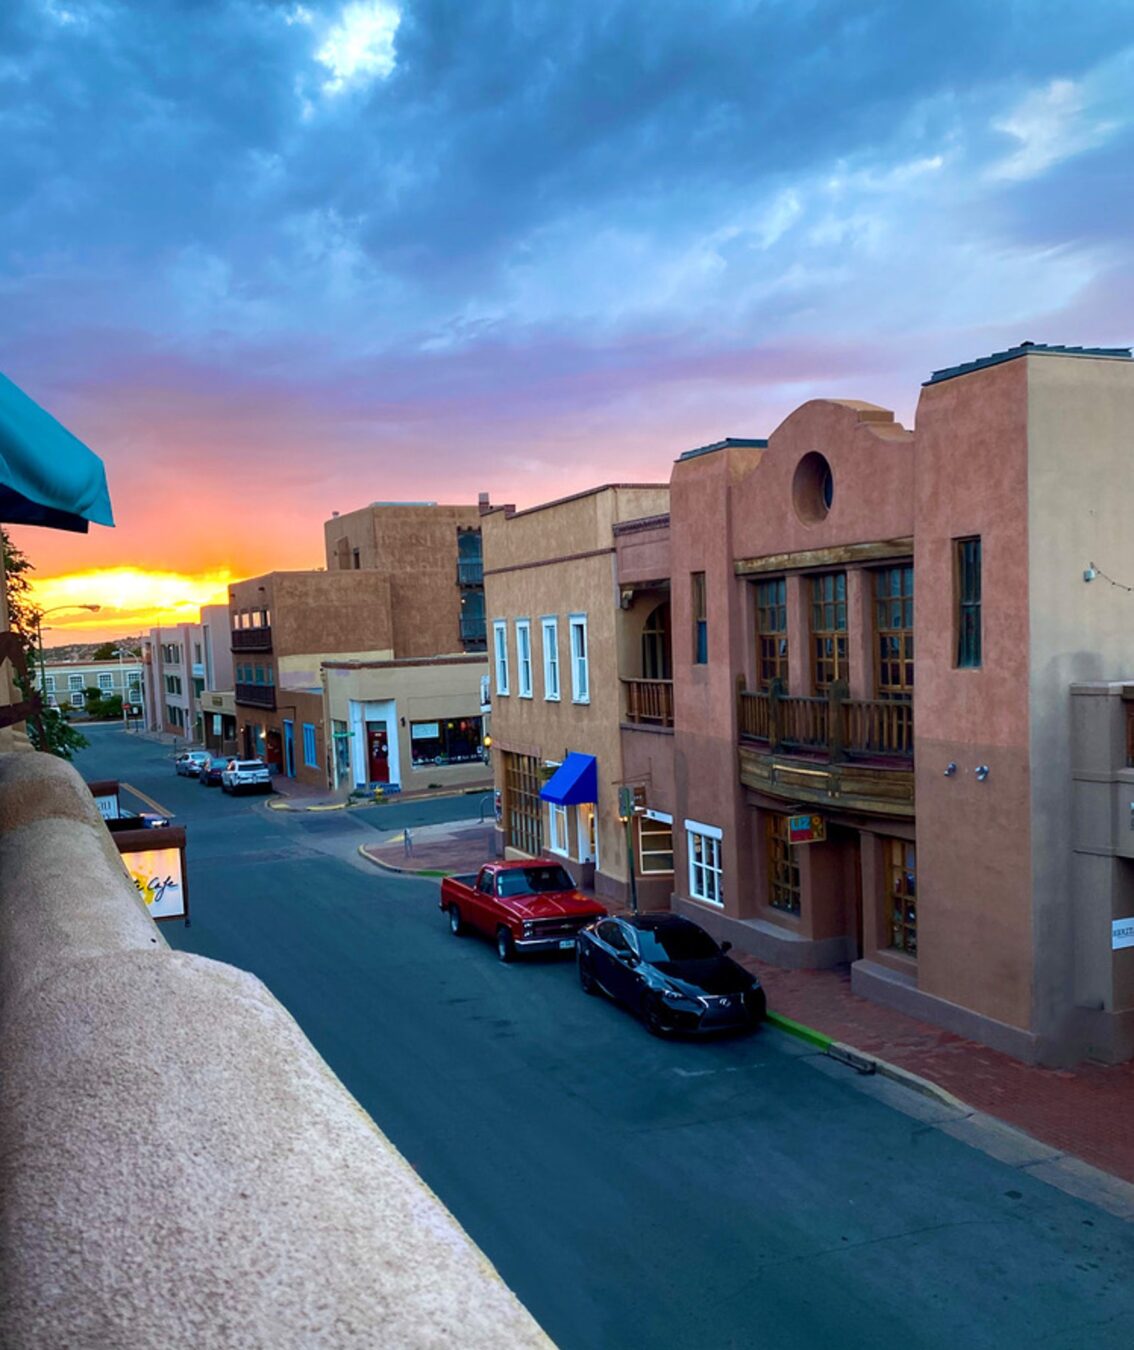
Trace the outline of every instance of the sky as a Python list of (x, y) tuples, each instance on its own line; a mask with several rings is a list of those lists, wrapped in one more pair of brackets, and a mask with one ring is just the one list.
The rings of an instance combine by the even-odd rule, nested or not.
[(104, 458), (118, 525), (81, 535), (26, 528), (12, 534), (34, 563), (40, 604), (100, 603), (100, 612), (53, 615), (57, 631), (113, 636), (192, 616), (240, 576), (323, 564), (322, 521), (373, 500), (510, 501), (524, 506), (607, 481), (666, 481), (677, 454), (727, 436), (765, 436), (794, 408), (814, 396), (856, 397), (885, 405), (910, 426), (920, 383), (933, 371), (1022, 341), (1129, 346), (1134, 331), (1134, 0), (699, 0), (4, 0), (0, 5), (0, 369)]

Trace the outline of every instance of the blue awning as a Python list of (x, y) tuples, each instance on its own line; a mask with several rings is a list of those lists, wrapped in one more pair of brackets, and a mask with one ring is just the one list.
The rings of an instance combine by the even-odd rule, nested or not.
[(85, 532), (91, 522), (113, 527), (114, 521), (102, 460), (14, 384), (0, 374), (0, 521)]
[(566, 759), (542, 788), (540, 795), (543, 800), (559, 805), (571, 805), (597, 802), (597, 772), (595, 756), (569, 752)]

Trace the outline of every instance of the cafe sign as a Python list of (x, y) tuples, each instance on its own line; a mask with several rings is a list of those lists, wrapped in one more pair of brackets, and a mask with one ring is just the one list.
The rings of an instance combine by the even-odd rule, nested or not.
[(173, 847), (125, 853), (121, 854), (124, 865), (151, 917), (155, 920), (185, 918), (187, 913), (182, 865), (182, 854), (179, 848)]

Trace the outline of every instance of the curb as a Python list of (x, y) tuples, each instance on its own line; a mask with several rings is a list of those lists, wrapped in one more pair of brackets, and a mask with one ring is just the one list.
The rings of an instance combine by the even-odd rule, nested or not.
[[(479, 788), (471, 789), (465, 788), (433, 793), (425, 792), (397, 795), (378, 802), (372, 798), (347, 799), (341, 802), (317, 803), (310, 805), (293, 805), (286, 801), (271, 801), (267, 803), (271, 809), (292, 812), (346, 810), (401, 803), (434, 801), (467, 796), (482, 796), (493, 789)], [(278, 795), (286, 798), (286, 794), (280, 793)]]
[(911, 1071), (861, 1051), (781, 1014), (769, 1010), (765, 1019), (767, 1023), (817, 1048), (827, 1055), (864, 1074), (876, 1073), (962, 1113), (974, 1114), (976, 1109), (933, 1082)]
[(450, 871), (431, 869), (417, 869), (402, 867), (377, 859), (367, 852), (367, 845), (358, 845), (358, 854), (367, 861), (380, 869), (394, 874), (406, 876), (440, 879), (453, 875)]

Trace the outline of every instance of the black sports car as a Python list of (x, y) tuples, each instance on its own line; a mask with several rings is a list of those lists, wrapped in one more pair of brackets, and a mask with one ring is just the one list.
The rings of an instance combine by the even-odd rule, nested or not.
[(703, 1032), (754, 1028), (766, 1015), (766, 999), (759, 980), (726, 955), (731, 943), (719, 944), (694, 922), (669, 912), (611, 916), (585, 927), (576, 938), (576, 957), (582, 989), (590, 994), (601, 990), (642, 1017), (649, 1029), (658, 1036), (678, 1032)]

